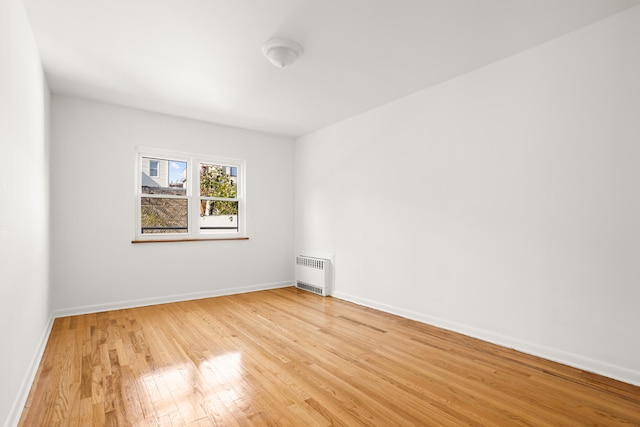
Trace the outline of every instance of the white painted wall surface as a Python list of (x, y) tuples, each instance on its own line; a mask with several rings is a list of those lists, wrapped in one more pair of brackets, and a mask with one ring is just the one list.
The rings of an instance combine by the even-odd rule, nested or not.
[(335, 253), (336, 296), (408, 316), (640, 385), (640, 51), (640, 6), (626, 12), (487, 67), (298, 139), (295, 158), (296, 251)]
[(49, 91), (45, 82), (39, 57), (21, 0), (0, 0), (0, 340), (2, 347), (0, 354), (0, 425), (10, 426), (16, 423), (26, 399), (50, 325), (49, 294), (49, 225), (48, 188), (48, 123)]
[[(245, 291), (289, 284), (293, 281), (293, 139), (269, 135), (67, 97), (52, 96), (52, 259), (53, 307), (57, 315)], [(222, 241), (132, 244), (135, 214), (134, 171), (136, 146), (241, 159), (246, 159), (248, 241)]]

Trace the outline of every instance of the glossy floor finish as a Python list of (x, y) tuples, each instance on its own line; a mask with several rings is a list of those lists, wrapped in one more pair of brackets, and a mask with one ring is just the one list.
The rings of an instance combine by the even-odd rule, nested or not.
[(325, 298), (291, 288), (281, 289), (57, 319), (20, 423), (24, 426), (244, 426), (280, 425), (285, 426), (531, 425), (536, 426), (607, 425), (640, 425), (640, 388), (509, 350), (464, 336), (332, 298)]

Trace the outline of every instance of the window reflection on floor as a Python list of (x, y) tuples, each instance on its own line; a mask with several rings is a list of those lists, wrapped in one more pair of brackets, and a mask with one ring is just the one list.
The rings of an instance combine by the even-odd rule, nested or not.
[[(244, 396), (242, 383), (242, 355), (238, 352), (229, 352), (206, 360), (197, 365), (190, 363), (185, 363), (158, 370), (141, 377), (141, 382), (149, 397), (159, 421), (180, 421), (187, 422), (207, 418), (221, 418), (233, 411), (234, 404), (240, 404)], [(144, 414), (145, 409), (141, 408)]]

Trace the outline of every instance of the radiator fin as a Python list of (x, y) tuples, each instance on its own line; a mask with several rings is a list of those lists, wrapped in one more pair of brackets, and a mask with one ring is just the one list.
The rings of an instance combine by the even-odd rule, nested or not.
[(299, 281), (297, 281), (296, 287), (300, 289), (304, 290), (320, 295), (324, 295), (324, 289), (321, 287), (309, 284)]

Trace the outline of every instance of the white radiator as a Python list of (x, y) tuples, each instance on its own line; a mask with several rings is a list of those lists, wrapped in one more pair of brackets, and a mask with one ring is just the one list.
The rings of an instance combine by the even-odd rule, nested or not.
[(331, 285), (330, 287), (331, 277), (330, 268), (331, 264), (331, 260), (300, 255), (296, 257), (296, 268), (295, 272), (296, 280), (296, 287), (320, 295), (325, 296), (330, 295), (331, 291)]

